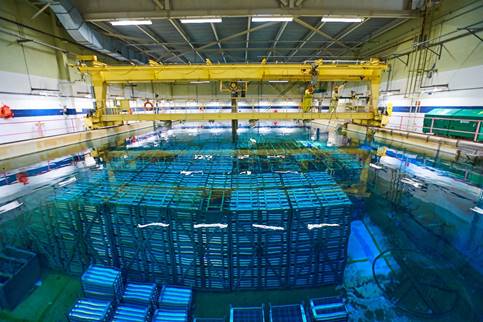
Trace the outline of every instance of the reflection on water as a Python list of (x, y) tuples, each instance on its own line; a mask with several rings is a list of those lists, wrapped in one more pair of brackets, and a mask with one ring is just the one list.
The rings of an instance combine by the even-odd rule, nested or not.
[[(445, 321), (469, 321), (481, 315), (483, 260), (482, 252), (483, 226), (479, 209), (483, 208), (482, 171), (471, 164), (451, 163), (430, 159), (405, 151), (380, 146), (362, 139), (344, 136), (341, 130), (302, 129), (293, 127), (241, 129), (237, 145), (232, 144), (230, 130), (219, 128), (204, 129), (186, 126), (182, 129), (164, 129), (107, 142), (102, 146), (81, 146), (76, 150), (12, 161), (3, 164), (5, 175), (0, 184), (1, 198), (0, 205), (17, 200), (21, 206), (0, 214), (2, 235), (0, 240), (3, 246), (14, 243), (41, 252), (48, 251), (37, 246), (31, 230), (44, 225), (34, 216), (45, 200), (67, 185), (77, 185), (76, 181), (95, 176), (97, 172), (115, 169), (138, 170), (138, 176), (143, 173), (139, 160), (159, 160), (189, 154), (208, 164), (210, 156), (226, 156), (236, 153), (236, 170), (243, 174), (260, 173), (326, 171), (348, 192), (354, 205), (354, 215), (343, 291), (354, 320), (390, 320), (411, 321), (435, 318)], [(255, 161), (247, 157), (255, 152), (264, 157)], [(203, 169), (190, 168), (182, 170), (194, 173)], [(27, 183), (22, 177), (19, 173), (27, 173)], [(43, 163), (31, 165), (35, 158)], [(14, 164), (25, 168), (15, 171)], [(224, 167), (223, 162), (213, 166)]]

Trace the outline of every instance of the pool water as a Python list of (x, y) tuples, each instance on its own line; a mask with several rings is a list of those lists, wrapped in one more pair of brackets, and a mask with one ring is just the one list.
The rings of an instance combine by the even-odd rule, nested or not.
[[(111, 140), (101, 145), (82, 146), (75, 154), (58, 152), (54, 161), (39, 163), (41, 156), (34, 156), (19, 163), (25, 168), (8, 170), (0, 184), (2, 194), (0, 205), (16, 200), (21, 206), (0, 215), (1, 245), (15, 245), (39, 252), (45, 268), (76, 276), (91, 262), (116, 264), (111, 252), (138, 251), (141, 245), (128, 244), (118, 247), (95, 237), (105, 235), (98, 224), (107, 218), (89, 215), (102, 212), (109, 200), (118, 202), (112, 212), (124, 220), (141, 215), (140, 204), (149, 203), (143, 214), (149, 214), (149, 205), (166, 205), (188, 224), (219, 225), (217, 229), (224, 229), (225, 219), (234, 213), (240, 216), (253, 213), (263, 205), (264, 227), (271, 238), (234, 242), (223, 235), (195, 233), (212, 249), (194, 249), (188, 240), (192, 233), (180, 224), (177, 242), (189, 252), (207, 252), (215, 249), (219, 257), (198, 257), (207, 262), (198, 263), (182, 282), (200, 290), (195, 293), (196, 316), (227, 316), (228, 304), (246, 305), (299, 303), (310, 298), (333, 294), (344, 296), (353, 321), (424, 321), (430, 319), (445, 321), (478, 321), (482, 314), (483, 224), (477, 209), (483, 206), (481, 165), (448, 162), (426, 158), (409, 152), (381, 146), (364, 138), (348, 137), (336, 132), (296, 126), (248, 128), (240, 130), (237, 144), (232, 143), (230, 129), (185, 126), (173, 129), (160, 128), (155, 131)], [(278, 249), (277, 245), (292, 245), (295, 254), (303, 245), (276, 233), (293, 215), (294, 200), (305, 205), (327, 199), (327, 193), (346, 210), (339, 214), (340, 236), (330, 239), (343, 244), (344, 253), (326, 261), (343, 266), (331, 270), (334, 274), (331, 279), (323, 280), (331, 274), (321, 274), (319, 278), (294, 278), (281, 281), (279, 277), (290, 258), (285, 249)], [(230, 247), (251, 248), (254, 241), (274, 250), (270, 260), (259, 265), (256, 270), (243, 272), (248, 277), (228, 286), (225, 282), (231, 278), (226, 272), (232, 265), (227, 254)], [(153, 213), (150, 221), (119, 222), (120, 230), (112, 232), (116, 236), (137, 234), (136, 230), (125, 228), (141, 224), (167, 224), (171, 211)], [(144, 267), (131, 264), (132, 278), (152, 280), (168, 278), (163, 270), (143, 275)], [(77, 221), (90, 220), (89, 234), (76, 236)], [(87, 218), (71, 217), (73, 204)], [(151, 240), (170, 238), (158, 229)], [(27, 174), (28, 184), (19, 183), (18, 172)], [(197, 284), (199, 275), (217, 277)], [(190, 266), (184, 262), (190, 258), (181, 256), (176, 264)], [(344, 206), (344, 195), (349, 196), (351, 207)], [(259, 218), (247, 217), (248, 227)], [(58, 244), (58, 235), (71, 236)], [(228, 293), (211, 292), (216, 289), (232, 290)], [(288, 197), (277, 194), (280, 189), (287, 191)], [(132, 258), (138, 255), (131, 253), (118, 256)], [(324, 221), (303, 221), (312, 224), (328, 223)], [(241, 253), (233, 258), (247, 261)], [(135, 244), (136, 238), (124, 239)], [(267, 265), (278, 267), (270, 271)], [(210, 266), (218, 269), (210, 272)]]

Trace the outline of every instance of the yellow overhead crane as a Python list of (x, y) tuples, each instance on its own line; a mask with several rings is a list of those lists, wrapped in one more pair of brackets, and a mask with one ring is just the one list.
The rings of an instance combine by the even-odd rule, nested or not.
[[(377, 106), (381, 76), (387, 66), (376, 59), (372, 59), (366, 62), (350, 64), (325, 63), (321, 60), (308, 63), (275, 63), (267, 64), (265, 60), (260, 64), (213, 64), (209, 61), (205, 64), (173, 65), (163, 65), (151, 61), (149, 65), (135, 66), (111, 66), (98, 62), (96, 56), (79, 56), (79, 70), (90, 75), (94, 90), (97, 111), (88, 117), (89, 127), (95, 128), (120, 124), (124, 121), (190, 121), (231, 120), (235, 122), (239, 120), (282, 120), (293, 119), (302, 120), (325, 119), (350, 119), (359, 124), (378, 126), (384, 125), (387, 115), (379, 113)], [(232, 93), (232, 112), (212, 113), (172, 113), (108, 114), (106, 109), (107, 91), (108, 84), (154, 82), (201, 81), (223, 81), (232, 83), (256, 81), (298, 81), (307, 82), (313, 87), (317, 82), (332, 81), (358, 82), (363, 81), (370, 83), (370, 98), (366, 112), (310, 112), (310, 108), (305, 108), (298, 112), (281, 113), (249, 112), (238, 113), (236, 107), (236, 85)], [(312, 101), (310, 95), (304, 95), (305, 104)]]

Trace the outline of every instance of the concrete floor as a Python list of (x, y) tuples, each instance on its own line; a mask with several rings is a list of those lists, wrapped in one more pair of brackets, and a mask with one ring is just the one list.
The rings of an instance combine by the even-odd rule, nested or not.
[(81, 294), (80, 279), (60, 274), (52, 273), (43, 275), (41, 285), (35, 288), (29, 296), (23, 301), (11, 312), (5, 311), (0, 311), (0, 321), (17, 322), (30, 322), (34, 321), (45, 322), (55, 322), (66, 321), (66, 314), (75, 301)]
[[(12, 311), (0, 311), (0, 322), (54, 322), (67, 321), (66, 317), (67, 313), (78, 298), (82, 297), (80, 278), (54, 273), (48, 273), (43, 276), (41, 285), (35, 288), (27, 298)], [(193, 317), (224, 317), (228, 319), (230, 306), (232, 304), (236, 306), (259, 306), (263, 302), (267, 308), (269, 304), (282, 304), (307, 303), (310, 298), (336, 295), (335, 287), (320, 288), (264, 291), (247, 291), (227, 293), (199, 292), (194, 291), (194, 298)]]
[(277, 290), (269, 291), (247, 291), (227, 293), (198, 292), (194, 292), (194, 300), (193, 317), (207, 317), (216, 318), (225, 317), (228, 321), (230, 305), (239, 306), (259, 306), (264, 303), (267, 311), (269, 304), (277, 305), (286, 304), (292, 304), (301, 303), (308, 304), (310, 298), (314, 298), (337, 295), (334, 286), (324, 287), (305, 289)]

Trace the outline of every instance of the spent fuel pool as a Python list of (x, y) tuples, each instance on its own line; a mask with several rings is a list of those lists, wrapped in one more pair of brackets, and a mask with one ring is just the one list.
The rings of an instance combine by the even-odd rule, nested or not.
[[(194, 290), (194, 315), (200, 317), (229, 316), (229, 305), (253, 306), (268, 305), (258, 294), (265, 294), (272, 304), (305, 304), (309, 316), (309, 299), (331, 294), (342, 299), (352, 321), (477, 321), (481, 318), (483, 258), (482, 253), (483, 222), (480, 218), (483, 207), (481, 169), (477, 165), (434, 160), (358, 138), (313, 128), (281, 127), (264, 127), (239, 130), (237, 143), (232, 143), (231, 129), (186, 127), (174, 129), (161, 128), (151, 132), (132, 136), (103, 147), (92, 147), (73, 156), (67, 155), (51, 162), (46, 171), (44, 163), (31, 165), (26, 169), (8, 171), (0, 185), (3, 195), (0, 222), (2, 248), (13, 246), (36, 253), (43, 269), (79, 277), (91, 264), (120, 268), (127, 281), (187, 286)], [(223, 293), (233, 302), (219, 307), (205, 304), (220, 297)]]

